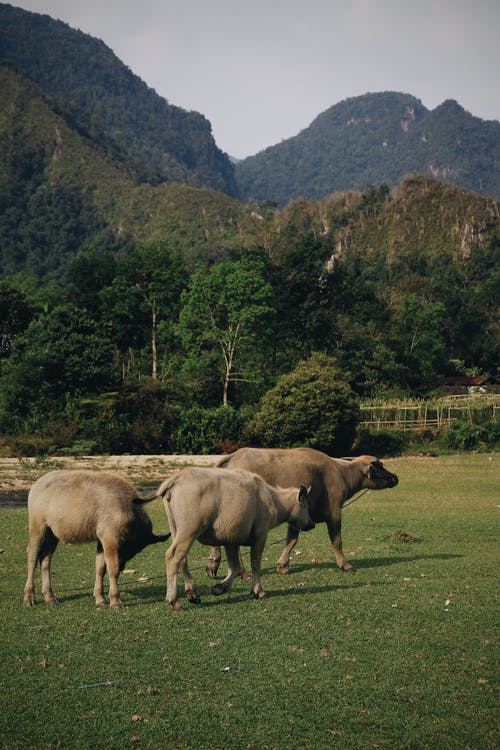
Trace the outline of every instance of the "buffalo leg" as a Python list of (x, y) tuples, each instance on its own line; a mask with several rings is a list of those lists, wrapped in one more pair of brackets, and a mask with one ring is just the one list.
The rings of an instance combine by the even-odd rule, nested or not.
[(211, 549), (210, 554), (206, 568), (207, 575), (211, 578), (216, 578), (218, 570), (220, 565), (221, 559), (221, 549), (217, 546), (213, 546)]
[(288, 574), (290, 571), (289, 564), (291, 551), (293, 550), (297, 543), (299, 535), (299, 530), (289, 524), (287, 534), (286, 545), (277, 562), (277, 572), (281, 574)]
[(242, 579), (243, 580), (247, 580), (251, 577), (249, 573), (245, 569), (241, 553), (241, 549), (240, 547), (238, 554), (238, 560), (239, 564), (240, 572), (239, 574)]
[(43, 542), (39, 555), (41, 572), (41, 580), (42, 594), (47, 604), (54, 605), (58, 603), (51, 586), (51, 574), (50, 569), (52, 557), (58, 544), (58, 539), (49, 528), (46, 533)]
[(35, 605), (35, 599), (34, 576), (39, 557), (39, 553), (43, 542), (43, 538), (35, 538), (30, 535), (30, 539), (27, 551), (27, 558), (28, 574), (26, 583), (24, 589), (24, 596), (23, 601), (25, 606), (29, 607)]
[(225, 578), (219, 583), (212, 588), (212, 593), (215, 595), (223, 594), (231, 588), (234, 578), (241, 574), (241, 557), (239, 545), (227, 544), (225, 548), (228, 564), (228, 572)]
[(50, 570), (50, 564), (51, 558), (58, 544), (58, 540), (53, 533), (50, 528), (45, 528), (42, 535), (38, 534), (30, 533), (30, 539), (27, 552), (28, 574), (24, 590), (24, 604), (28, 607), (33, 606), (35, 602), (34, 575), (38, 561), (42, 571), (42, 592), (46, 601), (55, 605), (57, 601), (51, 589)]
[(106, 569), (108, 573), (109, 583), (109, 596), (110, 606), (114, 609), (124, 609), (125, 606), (120, 599), (118, 586), (119, 562), (118, 551), (114, 540), (101, 539)]
[(180, 570), (184, 581), (185, 587), (185, 593), (188, 601), (194, 604), (198, 604), (202, 602), (198, 594), (197, 587), (195, 582), (190, 572), (188, 566), (187, 559), (185, 556), (180, 562)]
[[(218, 570), (220, 566), (221, 558), (221, 551), (219, 546), (212, 547), (206, 568), (207, 575), (212, 578), (216, 578)], [(240, 550), (239, 555), (239, 562), (240, 572), (239, 574), (244, 581), (250, 577), (244, 566)]]
[(265, 597), (265, 593), (262, 588), (261, 581), (261, 561), (266, 539), (265, 538), (254, 543), (251, 548), (252, 587), (251, 593), (255, 599), (261, 599)]
[(166, 566), (167, 582), (166, 599), (174, 611), (180, 610), (181, 606), (178, 600), (177, 591), (177, 576), (181, 565), (186, 558), (194, 539), (190, 539), (183, 543), (178, 543), (175, 538), (173, 542), (166, 552)]
[(93, 594), (97, 606), (103, 606), (107, 605), (103, 589), (103, 581), (106, 570), (106, 562), (101, 542), (99, 540), (97, 544), (95, 567), (95, 580)]
[(337, 564), (340, 569), (346, 572), (355, 572), (355, 568), (347, 561), (344, 555), (342, 546), (341, 525), (341, 518), (339, 514), (327, 521), (327, 526), (330, 539), (335, 555)]

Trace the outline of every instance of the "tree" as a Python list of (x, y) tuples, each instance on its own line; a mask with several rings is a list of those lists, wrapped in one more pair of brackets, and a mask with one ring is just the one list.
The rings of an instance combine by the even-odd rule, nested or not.
[(100, 296), (102, 290), (112, 284), (117, 272), (117, 262), (112, 252), (108, 250), (99, 250), (92, 248), (81, 252), (70, 262), (66, 274), (66, 278), (68, 282), (68, 291), (74, 304), (86, 309), (94, 317), (99, 317), (99, 310), (101, 305)]
[(312, 351), (323, 350), (328, 343), (331, 333), (331, 300), (328, 293), (329, 274), (325, 273), (326, 263), (331, 250), (323, 238), (318, 238), (308, 231), (296, 239), (291, 238), (281, 263), (274, 271), (274, 283), (277, 302), (277, 323), (278, 335), (276, 339), (277, 359), (286, 359), (294, 364), (301, 359), (309, 356)]
[(413, 393), (422, 394), (437, 386), (444, 373), (446, 360), (444, 343), (442, 335), (442, 320), (445, 306), (440, 302), (428, 302), (418, 298), (415, 294), (406, 295), (401, 305), (394, 313), (394, 344), (399, 356), (399, 361), (403, 365), (405, 384)]
[(172, 251), (165, 243), (157, 243), (153, 245), (138, 248), (135, 254), (137, 263), (135, 285), (149, 313), (151, 341), (151, 375), (153, 379), (158, 379), (158, 328), (161, 318), (165, 319), (174, 308), (177, 312), (178, 303), (184, 283), (185, 271), (181, 253)]
[(171, 248), (165, 243), (160, 242), (139, 247), (122, 261), (111, 284), (102, 290), (100, 296), (102, 303), (102, 316), (110, 334), (123, 355), (134, 348), (147, 350), (147, 355), (150, 360), (149, 374), (156, 380), (159, 375), (159, 346), (168, 338), (173, 339), (173, 329), (178, 316), (181, 294), (186, 282), (187, 274), (181, 252)]
[(27, 327), (33, 316), (33, 310), (25, 295), (17, 289), (4, 282), (0, 282), (0, 358), (7, 357), (10, 352), (13, 340)]
[(183, 296), (179, 324), (179, 330), (184, 346), (192, 360), (202, 361), (210, 367), (215, 367), (222, 385), (222, 402), (225, 407), (228, 403), (229, 384), (252, 378), (251, 371), (256, 359), (256, 353), (262, 350), (262, 344), (269, 336), (273, 312), (271, 287), (264, 277), (264, 265), (260, 260), (240, 259), (223, 261), (208, 269), (201, 267), (193, 274), (189, 288)]
[(95, 394), (117, 385), (117, 376), (113, 363), (113, 346), (92, 319), (87, 316), (85, 311), (70, 304), (66, 304), (32, 322), (23, 334), (17, 337), (13, 343), (11, 355), (2, 366), (0, 381), (0, 421), (5, 430), (33, 429), (44, 425), (52, 418), (62, 414), (84, 394)]
[(349, 451), (353, 443), (359, 416), (359, 408), (347, 374), (339, 367), (336, 359), (321, 353), (314, 353), (309, 359), (300, 363), (293, 371), (281, 377), (276, 386), (262, 397), (258, 411), (251, 424), (250, 431), (261, 444), (270, 447), (289, 447), (308, 446), (336, 455), (341, 455)]

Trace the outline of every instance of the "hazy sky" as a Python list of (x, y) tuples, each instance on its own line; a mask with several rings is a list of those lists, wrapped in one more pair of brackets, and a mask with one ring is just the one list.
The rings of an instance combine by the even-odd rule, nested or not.
[(103, 40), (126, 65), (172, 104), (203, 113), (211, 122), (216, 143), (232, 156), (245, 157), (295, 134), (309, 125), (319, 113), (346, 98), (370, 92), (393, 90), (413, 94), (430, 110), (451, 97), (479, 118), (500, 120), (500, 0), (10, 0), (13, 5), (52, 16)]

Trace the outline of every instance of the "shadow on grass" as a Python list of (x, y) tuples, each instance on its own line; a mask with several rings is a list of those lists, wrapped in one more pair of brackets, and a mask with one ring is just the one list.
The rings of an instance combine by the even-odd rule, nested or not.
[[(244, 586), (244, 590), (238, 590), (234, 588), (222, 595), (218, 596), (213, 595), (211, 591), (212, 584), (198, 584), (198, 590), (202, 601), (200, 605), (190, 604), (185, 597), (183, 585), (179, 585), (178, 595), (184, 609), (192, 609), (240, 603), (247, 601), (251, 602), (253, 598), (250, 593), (250, 582), (245, 582), (236, 586)], [(326, 594), (344, 590), (365, 587), (365, 582), (353, 582), (345, 586), (344, 583), (320, 586), (299, 586), (295, 588), (287, 588), (280, 590), (266, 591), (265, 601), (281, 597), (291, 597), (315, 594)], [(167, 608), (165, 600), (165, 585), (155, 585), (142, 588), (122, 590), (122, 599), (127, 609), (142, 606), (156, 602), (164, 603)], [(91, 608), (94, 604), (91, 592), (80, 591), (64, 596), (62, 591), (58, 593), (58, 600), (61, 607), (74, 601), (87, 599)], [(46, 606), (43, 601), (39, 599), (38, 606)], [(388, 584), (382, 583), (371, 583), (371, 586)]]
[[(372, 568), (386, 567), (403, 563), (427, 560), (449, 560), (463, 557), (463, 555), (458, 554), (438, 553), (436, 554), (423, 554), (374, 558), (367, 558), (351, 559), (350, 561), (358, 571), (364, 570), (368, 570)], [(313, 562), (309, 563), (292, 563), (290, 573), (299, 572), (314, 569), (330, 569), (348, 576), (351, 575), (339, 570), (335, 562), (324, 562), (318, 563)], [(263, 569), (263, 573), (267, 572)]]
[[(348, 585), (304, 586), (269, 591), (264, 588), (266, 595), (264, 599), (260, 600), (265, 606), (265, 602), (284, 597), (298, 597), (306, 595), (319, 594), (325, 594), (365, 587), (366, 583), (361, 582)], [(251, 595), (249, 589), (244, 592), (235, 592), (231, 591), (219, 597), (213, 596), (209, 590), (206, 594), (210, 597), (208, 600), (202, 599), (200, 607), (211, 607), (220, 604), (230, 605), (250, 601), (255, 601)], [(384, 582), (378, 582), (376, 583), (370, 583), (371, 587), (376, 586), (384, 586), (389, 585)]]
[[(294, 575), (313, 570), (331, 570), (334, 577), (332, 585), (314, 586), (301, 586), (266, 592), (266, 600), (284, 596), (299, 596), (307, 594), (319, 594), (362, 587), (367, 585), (365, 581), (355, 581), (356, 574), (343, 573), (333, 561), (317, 563), (299, 563), (293, 564), (289, 575), (282, 577), (292, 582)], [(428, 560), (450, 560), (460, 558), (464, 556), (457, 554), (438, 553), (363, 559), (355, 561), (356, 569), (362, 571), (404, 563)], [(166, 580), (161, 576), (162, 583), (145, 585), (138, 587), (135, 582), (122, 582), (121, 589), (124, 598), (133, 597), (135, 601), (125, 601), (127, 607), (139, 606), (146, 602), (165, 600)], [(249, 592), (250, 581), (235, 584), (241, 586), (248, 584), (245, 594), (233, 590), (219, 597), (214, 596), (211, 591), (212, 583), (202, 577), (201, 569), (191, 569), (193, 573), (200, 572), (196, 578), (200, 595), (203, 599), (201, 606), (213, 606), (219, 603), (237, 603), (251, 599)], [(92, 604), (92, 588), (66, 589), (67, 593), (60, 589), (56, 594), (60, 603), (86, 599)], [(267, 577), (276, 573), (275, 566), (267, 566), (261, 570), (264, 585)], [(181, 582), (179, 588), (179, 599), (185, 601)], [(383, 582), (371, 581), (370, 586), (387, 585)], [(222, 574), (217, 578), (222, 580)], [(210, 597), (207, 602), (204, 597)]]
[[(245, 582), (237, 586), (245, 586), (243, 591), (233, 589), (219, 596), (212, 595), (211, 584), (198, 584), (198, 591), (202, 600), (199, 605), (190, 604), (185, 597), (182, 583), (179, 587), (178, 594), (183, 608), (192, 609), (240, 603), (253, 600), (250, 591), (250, 582)], [(365, 582), (355, 582), (347, 585), (299, 586), (295, 588), (287, 588), (279, 590), (266, 591), (264, 602), (281, 597), (291, 597), (315, 594), (325, 594), (337, 591), (365, 587)], [(136, 600), (126, 604), (129, 607), (140, 606), (146, 601), (157, 600), (164, 600), (165, 587), (149, 587), (147, 591), (143, 590), (130, 591)], [(382, 582), (370, 585), (388, 585)]]
[(464, 556), (460, 554), (442, 553), (437, 553), (435, 554), (420, 554), (397, 557), (369, 558), (364, 558), (356, 562), (355, 564), (358, 569), (367, 569), (377, 567), (384, 567), (392, 565), (395, 565), (406, 562), (414, 562), (426, 560), (441, 560), (445, 561), (454, 559), (458, 559)]

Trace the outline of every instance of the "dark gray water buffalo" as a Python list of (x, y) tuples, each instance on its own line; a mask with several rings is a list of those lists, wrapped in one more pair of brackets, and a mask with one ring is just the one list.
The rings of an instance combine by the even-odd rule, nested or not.
[(50, 571), (51, 559), (59, 541), (70, 543), (97, 541), (95, 586), (93, 594), (97, 605), (106, 605), (103, 590), (103, 578), (107, 567), (109, 578), (109, 593), (110, 605), (116, 609), (124, 608), (119, 596), (117, 579), (126, 562), (148, 545), (168, 539), (170, 534), (157, 536), (153, 533), (151, 520), (141, 505), (153, 498), (141, 499), (131, 483), (114, 473), (85, 470), (60, 470), (47, 473), (36, 481), (30, 490), (28, 500), (29, 521), (28, 576), (24, 591), (24, 605), (29, 606), (35, 605), (34, 572), (39, 561), (41, 570), (42, 593), (47, 604), (58, 604), (52, 589)]
[[(381, 461), (375, 457), (365, 455), (350, 459), (332, 458), (322, 452), (307, 448), (275, 449), (243, 448), (219, 460), (219, 467), (226, 469), (243, 469), (254, 472), (271, 484), (279, 486), (304, 485), (310, 487), (309, 508), (312, 520), (316, 523), (326, 523), (338, 566), (345, 571), (354, 571), (353, 567), (345, 558), (342, 547), (341, 526), (341, 513), (344, 503), (364, 488), (376, 490), (397, 486), (398, 477), (386, 469)], [(286, 545), (277, 563), (279, 573), (289, 573), (290, 553), (298, 541), (299, 531), (289, 524)], [(207, 572), (210, 577), (215, 577), (220, 563), (220, 548), (213, 547)]]
[(247, 471), (212, 468), (189, 468), (183, 470), (162, 484), (156, 493), (163, 497), (172, 535), (172, 543), (166, 553), (167, 585), (166, 598), (174, 610), (180, 609), (177, 594), (177, 575), (180, 568), (184, 580), (187, 599), (195, 604), (200, 602), (195, 583), (188, 569), (187, 555), (195, 539), (206, 545), (224, 545), (230, 567), (227, 576), (211, 590), (217, 595), (229, 590), (235, 577), (241, 573), (239, 545), (251, 546), (252, 585), (251, 594), (258, 599), (265, 597), (260, 578), (260, 567), (262, 554), (269, 530), (286, 521), (303, 530), (308, 530), (314, 527), (308, 512), (308, 491), (304, 486), (285, 489), (269, 486), (261, 477)]

